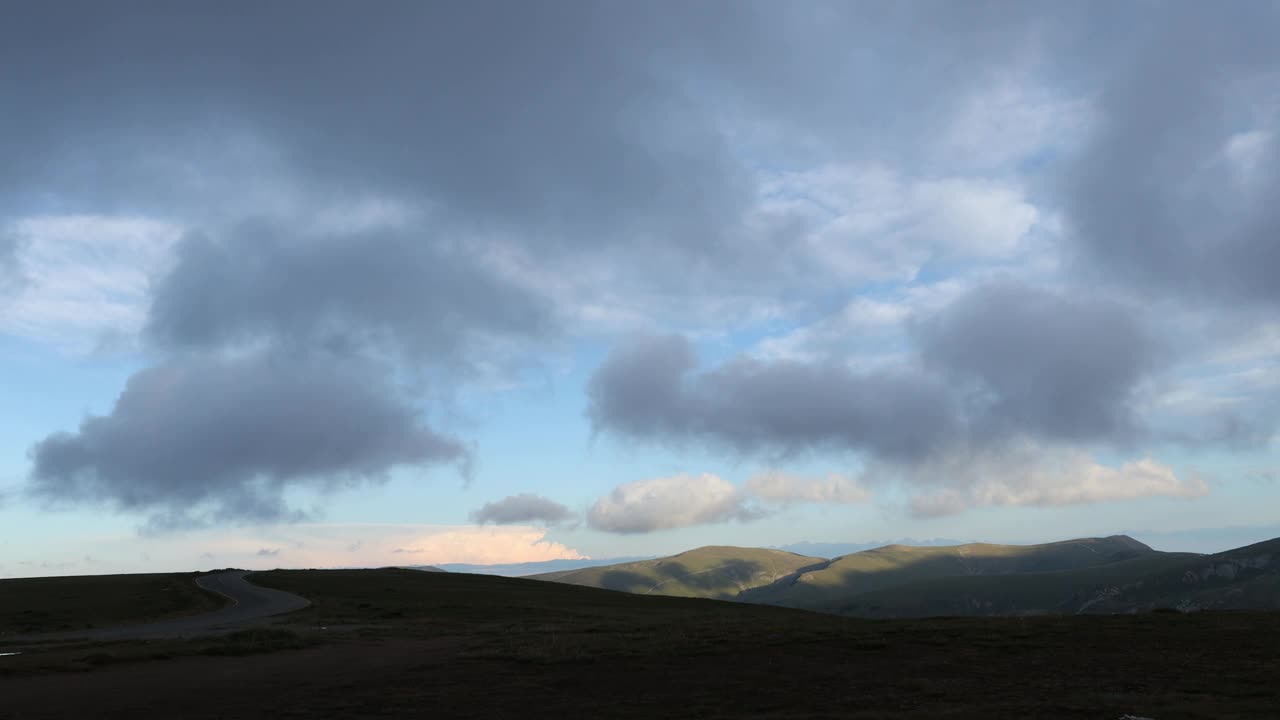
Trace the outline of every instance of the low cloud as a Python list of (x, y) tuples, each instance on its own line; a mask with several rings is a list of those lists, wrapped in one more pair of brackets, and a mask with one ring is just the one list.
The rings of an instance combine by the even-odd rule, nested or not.
[(1159, 497), (1174, 498), (1197, 498), (1209, 494), (1208, 484), (1196, 474), (1180, 479), (1173, 469), (1150, 458), (1128, 462), (1116, 467), (1101, 465), (1081, 451), (1053, 451), (1026, 445), (1002, 451), (943, 458), (911, 471), (921, 476), (913, 479), (914, 484), (943, 483), (948, 486), (917, 495), (911, 500), (910, 511), (919, 518), (956, 514), (975, 506), (1063, 506)]
[[(856, 370), (833, 359), (759, 359), (740, 355), (717, 367), (700, 369), (690, 343), (680, 336), (644, 337), (613, 351), (590, 380), (588, 414), (596, 430), (633, 440), (680, 445), (695, 442), (763, 457), (826, 453), (857, 455), (876, 470), (868, 476), (889, 477), (916, 488), (937, 486), (943, 470), (948, 491), (919, 500), (916, 512), (935, 515), (957, 505), (1089, 502), (1149, 495), (1196, 495), (1203, 486), (1182, 483), (1153, 464), (1132, 464), (1114, 472), (1079, 460), (1091, 445), (1127, 446), (1147, 433), (1136, 399), (1145, 382), (1160, 369), (1159, 352), (1140, 317), (1123, 304), (1007, 282), (989, 282), (969, 290), (926, 317), (907, 323), (914, 349), (894, 370)], [(753, 478), (744, 490), (767, 502), (861, 502), (867, 498), (861, 485), (843, 477), (809, 481), (780, 474)], [(1056, 456), (1073, 458), (1067, 470), (1050, 471), (1024, 461), (1016, 466), (1036, 472), (1004, 472), (988, 458), (1022, 459), (1013, 449), (1026, 446)], [(972, 467), (990, 465), (990, 472), (972, 472)], [(636, 528), (661, 527), (647, 519)], [(605, 526), (629, 527), (622, 520)]]
[(261, 548), (256, 553), (256, 557), (275, 557), (279, 556), (281, 552), (279, 548), (274, 548), (270, 549), (266, 548)]
[(144, 370), (133, 376), (108, 415), (87, 417), (75, 433), (56, 433), (35, 444), (30, 452), (33, 462), (28, 493), (52, 505), (103, 505), (123, 511), (150, 513), (150, 525), (159, 529), (209, 522), (256, 522), (296, 518), (300, 515), (284, 502), (285, 489), (299, 485), (318, 490), (381, 481), (392, 468), (464, 463), (470, 458), (462, 444), (425, 426), (402, 392), (377, 365), (354, 358), (308, 353), (261, 352), (240, 357), (177, 361)]
[(866, 451), (878, 456), (905, 459), (916, 458), (949, 441), (957, 429), (955, 407), (945, 387), (918, 371), (857, 372), (833, 362), (762, 361), (741, 356), (717, 368), (695, 372), (696, 360), (690, 343), (680, 335), (642, 338), (613, 352), (590, 380), (588, 414), (596, 431), (607, 431), (636, 439), (680, 443), (700, 440), (744, 453), (767, 452), (784, 455), (813, 451)]
[(5, 300), (6, 296), (16, 291), (25, 278), (20, 268), (18, 258), (19, 239), (17, 235), (0, 227), (0, 301)]
[(427, 241), (394, 225), (298, 236), (297, 229), (264, 222), (247, 224), (214, 236), (187, 234), (176, 247), (174, 267), (156, 286), (147, 325), (148, 335), (164, 348), (205, 350), (263, 340), (316, 346), (383, 347), (403, 352), (415, 361), (461, 362), (475, 345), (496, 337), (536, 340), (554, 331), (551, 309), (544, 300), (480, 261), (477, 253)]
[(762, 513), (751, 507), (750, 498), (731, 483), (717, 476), (705, 473), (697, 476), (682, 474), (669, 477), (641, 480), (617, 486), (610, 494), (598, 499), (588, 511), (587, 522), (592, 529), (621, 534), (637, 534), (691, 526), (722, 523), (732, 520), (745, 522), (759, 518)]
[[(292, 568), (347, 568), (460, 563), (484, 565), (584, 559), (584, 555), (571, 547), (546, 539), (546, 528), (512, 526), (321, 523), (302, 523), (245, 527), (209, 527), (169, 536), (159, 543), (150, 538), (127, 532), (112, 536), (91, 538), (97, 563), (89, 572), (181, 572), (196, 567), (229, 566), (251, 569)], [(46, 550), (51, 560), (71, 560), (81, 558), (87, 538), (70, 535), (54, 540)], [(49, 574), (34, 569), (19, 575)], [(75, 572), (86, 573), (84, 567), (77, 564)], [(262, 554), (278, 550), (279, 555)]]
[(1280, 190), (1280, 143), (1267, 141), (1275, 126), (1274, 109), (1260, 110), (1259, 101), (1274, 86), (1280, 55), (1271, 33), (1277, 19), (1275, 6), (1246, 4), (1221, 13), (1208, 4), (1177, 5), (1147, 19), (1142, 41), (1133, 45), (1133, 60), (1105, 74), (1106, 83), (1097, 94), (1098, 122), (1067, 172), (1065, 206), (1072, 239), (1082, 259), (1123, 284), (1186, 299), (1194, 295), (1239, 312), (1241, 304), (1256, 303), (1273, 309), (1280, 300), (1274, 269), (1280, 266), (1280, 213), (1274, 200)]
[(923, 362), (952, 380), (966, 396), (972, 434), (1004, 436), (1017, 433), (1070, 442), (1122, 440), (1135, 436), (1140, 422), (1133, 411), (1134, 393), (1145, 376), (1156, 367), (1157, 349), (1141, 323), (1126, 306), (1098, 299), (1073, 297), (1017, 283), (999, 282), (978, 287), (915, 327)]
[(547, 526), (554, 526), (574, 518), (574, 514), (568, 507), (544, 497), (527, 493), (507, 497), (497, 501), (487, 503), (470, 515), (471, 519), (478, 524), (514, 525), (518, 524), (541, 523)]
[(872, 495), (870, 491), (851, 478), (833, 473), (823, 478), (809, 478), (775, 471), (753, 476), (745, 485), (744, 491), (766, 503), (786, 505), (796, 503), (812, 503), (849, 505), (867, 503)]

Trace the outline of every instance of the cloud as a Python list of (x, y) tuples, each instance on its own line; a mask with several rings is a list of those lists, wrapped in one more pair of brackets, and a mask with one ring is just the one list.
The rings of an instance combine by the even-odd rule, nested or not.
[(910, 470), (919, 477), (907, 479), (914, 485), (941, 484), (948, 486), (916, 495), (909, 504), (913, 515), (927, 517), (955, 514), (972, 507), (991, 506), (1031, 506), (1044, 507), (1133, 500), (1152, 497), (1195, 498), (1207, 495), (1210, 490), (1203, 479), (1196, 474), (1180, 479), (1172, 468), (1147, 457), (1115, 467), (1098, 464), (1083, 451), (1046, 448), (1024, 443), (993, 451), (945, 456)]
[(753, 476), (745, 485), (744, 492), (764, 502), (774, 504), (811, 503), (851, 505), (869, 502), (872, 492), (853, 479), (833, 473), (823, 478), (809, 478), (776, 471), (772, 471)]
[[(24, 217), (9, 224), (0, 237), (10, 237), (11, 271), (21, 275), (22, 281), (0, 313), (0, 332), (82, 351), (89, 349), (111, 336), (135, 336), (146, 320), (151, 278), (168, 264), (171, 248), (181, 231), (172, 224), (147, 218), (92, 215), (47, 215)], [(0, 240), (0, 282), (3, 282), (5, 244)]]
[(535, 342), (553, 332), (554, 321), (546, 301), (496, 272), (463, 248), (449, 249), (446, 243), (431, 243), (399, 227), (311, 236), (267, 223), (246, 224), (217, 238), (190, 233), (177, 245), (175, 267), (156, 284), (147, 331), (163, 348), (208, 349), (265, 341), (312, 346), (385, 347), (402, 352), (414, 361), (459, 359), (477, 344), (497, 337)]
[[(303, 522), (289, 524), (200, 528), (166, 537), (162, 543), (131, 533), (86, 538), (73, 533), (52, 539), (45, 550), (50, 560), (76, 560), (76, 572), (87, 572), (79, 562), (87, 542), (93, 542), (95, 563), (90, 572), (184, 572), (196, 567), (210, 567), (212, 563), (249, 569), (298, 568), (348, 568), (461, 563), (484, 565), (585, 559), (584, 555), (571, 547), (546, 539), (547, 529), (524, 526), (498, 526)], [(278, 550), (280, 555), (262, 555), (258, 552)], [(18, 574), (42, 574), (36, 569)], [(415, 551), (397, 553), (397, 549)]]
[[(149, 216), (181, 216), (192, 229), (225, 226), (251, 217), (286, 217), (297, 227), (354, 197), (375, 197), (408, 206), (418, 241), (428, 245), (479, 236), (537, 264), (552, 283), (573, 284), (576, 272), (609, 276), (590, 293), (598, 303), (624, 283), (629, 308), (642, 296), (678, 294), (716, 301), (731, 291), (769, 299), (778, 285), (804, 289), (838, 268), (832, 257), (867, 266), (895, 266), (894, 240), (930, 256), (934, 248), (966, 247), (986, 255), (1008, 251), (1038, 212), (1015, 179), (974, 176), (969, 168), (989, 169), (991, 152), (961, 152), (953, 174), (941, 173), (919, 156), (959, 124), (965, 144), (1009, 140), (1010, 132), (982, 124), (1030, 105), (1041, 119), (1065, 116), (1054, 92), (1004, 97), (995, 112), (985, 99), (1056, 36), (1062, 18), (1006, 9), (958, 13), (908, 8), (873, 13), (837, 2), (803, 11), (769, 2), (744, 2), (732, 16), (694, 5), (669, 4), (662, 11), (607, 4), (534, 10), (481, 1), (455, 6), (405, 4), (371, 15), (339, 4), (308, 8), (305, 28), (292, 10), (247, 8), (200, 11), (174, 6), (106, 11), (85, 3), (68, 24), (64, 13), (33, 7), (10, 19), (0, 37), (0, 64), (15, 71), (0, 81), (0, 93), (25, 111), (0, 125), (0, 199), (19, 207), (55, 199), (97, 213), (125, 207)], [(832, 218), (817, 219), (809, 233), (789, 233), (790, 223), (813, 220), (762, 208), (762, 188), (781, 182), (786, 193), (840, 198)], [(1023, 143), (1008, 165), (1041, 150)], [(239, 36), (235, 59), (227, 55), (224, 39)], [(56, 52), (34, 38), (60, 38)], [(106, 22), (119, 29), (108, 37), (95, 30)]]
[(1064, 179), (1066, 206), (1075, 246), (1096, 271), (1118, 281), (1186, 299), (1194, 295), (1226, 305), (1242, 301), (1272, 306), (1280, 300), (1280, 284), (1275, 283), (1273, 268), (1280, 266), (1280, 211), (1273, 200), (1280, 191), (1280, 145), (1263, 141), (1277, 130), (1274, 100), (1269, 94), (1280, 66), (1280, 54), (1269, 31), (1280, 18), (1275, 6), (1260, 4), (1220, 12), (1206, 5), (1189, 4), (1155, 15), (1114, 70), (1107, 73), (1098, 102), (1096, 126)]
[(266, 548), (261, 548), (254, 554), (258, 557), (277, 557), (281, 552), (279, 548), (274, 548), (270, 549)]
[(1018, 284), (1004, 282), (979, 286), (916, 327), (922, 360), (973, 393), (967, 398), (977, 433), (1022, 434), (1068, 441), (1111, 440), (1131, 437), (1139, 430), (1133, 407), (1136, 388), (1155, 367), (1158, 355), (1156, 344), (1138, 318), (1126, 306), (1100, 299), (1073, 296)]
[[(762, 359), (740, 356), (700, 370), (689, 341), (677, 336), (646, 336), (616, 349), (594, 373), (588, 387), (588, 414), (596, 430), (639, 441), (674, 443), (700, 442), (750, 455), (792, 455), (809, 452), (853, 454), (873, 468), (862, 479), (905, 483), (910, 487), (948, 486), (939, 492), (920, 496), (914, 504), (917, 514), (938, 514), (973, 505), (1029, 505), (1118, 500), (1151, 495), (1198, 496), (1205, 488), (1198, 480), (1181, 482), (1169, 470), (1149, 459), (1115, 470), (1087, 462), (1086, 448), (1098, 444), (1122, 449), (1144, 438), (1150, 432), (1139, 401), (1140, 390), (1163, 366), (1162, 354), (1143, 317), (1119, 302), (997, 280), (978, 284), (926, 315), (888, 313), (905, 319), (916, 358), (907, 351), (893, 370), (853, 369), (833, 353)], [(769, 473), (750, 480), (743, 491), (765, 502), (860, 502), (868, 499), (863, 484), (837, 475), (820, 481)], [(885, 308), (861, 303), (856, 309), (883, 316)], [(1024, 447), (1058, 460), (1036, 460)]]
[(20, 238), (12, 232), (0, 230), (0, 301), (6, 300), (8, 295), (16, 292), (25, 281), (25, 277), (19, 265), (18, 256)]
[(527, 524), (536, 522), (549, 526), (554, 526), (572, 519), (575, 514), (565, 506), (539, 495), (525, 493), (507, 497), (497, 501), (487, 503), (477, 510), (471, 513), (472, 520), (481, 525), (489, 523), (500, 525)]
[(785, 455), (811, 451), (867, 451), (881, 456), (905, 459), (920, 456), (948, 440), (956, 429), (954, 408), (946, 389), (926, 375), (908, 370), (859, 373), (833, 362), (761, 361), (742, 356), (714, 369), (694, 373), (696, 361), (690, 343), (681, 336), (641, 338), (614, 351), (590, 379), (588, 415), (595, 429), (638, 439), (676, 442), (705, 441), (743, 453), (770, 452)]
[(283, 500), (286, 489), (297, 486), (325, 489), (380, 480), (393, 468), (467, 462), (469, 452), (457, 440), (438, 434), (420, 422), (419, 413), (379, 366), (350, 357), (272, 351), (227, 358), (210, 358), (163, 364), (134, 374), (109, 415), (87, 417), (75, 433), (54, 433), (31, 448), (33, 465), (28, 492), (52, 504), (101, 504), (124, 511), (148, 513), (158, 528), (202, 521), (237, 522), (277, 520), (298, 515)]
[(635, 481), (618, 486), (609, 494), (598, 499), (587, 512), (587, 522), (592, 529), (621, 534), (637, 534), (698, 525), (722, 523), (731, 520), (746, 522), (760, 517), (759, 511), (750, 507), (749, 498), (738, 490), (733, 484), (714, 475), (704, 474), (696, 476), (680, 475)]
[(1157, 348), (1141, 321), (1123, 305), (1004, 282), (981, 284), (913, 327), (919, 360), (905, 359), (896, 368), (855, 370), (831, 357), (807, 359), (736, 357), (715, 368), (698, 371), (691, 344), (681, 336), (644, 337), (617, 348), (593, 374), (588, 387), (588, 414), (596, 430), (641, 440), (674, 442), (703, 441), (745, 453), (860, 452), (882, 460), (913, 463), (954, 446), (981, 446), (1020, 436), (1072, 443), (1091, 441), (1126, 443), (1142, 431), (1134, 410), (1135, 392), (1157, 365)]
[(827, 272), (841, 279), (910, 279), (926, 264), (965, 258), (1002, 258), (1014, 255), (1040, 218), (1040, 211), (1027, 200), (1022, 189), (1012, 182), (967, 177), (911, 178), (883, 166), (830, 165), (812, 170), (765, 174), (761, 184), (762, 199), (752, 222), (793, 235), (798, 257), (809, 263), (803, 268), (811, 277)]

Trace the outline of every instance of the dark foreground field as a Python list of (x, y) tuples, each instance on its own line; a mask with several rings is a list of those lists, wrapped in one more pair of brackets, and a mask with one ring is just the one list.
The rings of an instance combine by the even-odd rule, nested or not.
[(700, 600), (637, 596), (572, 586), (494, 577), (384, 570), (380, 571), (286, 571), (255, 575), (257, 582), (304, 595), (316, 603), (274, 627), (223, 638), (67, 646), (0, 659), (0, 718), (87, 717), (118, 718), (596, 717), (1111, 718), (1273, 718), (1280, 712), (1280, 614), (1155, 614), (1135, 616), (889, 621), (855, 620), (781, 609)]

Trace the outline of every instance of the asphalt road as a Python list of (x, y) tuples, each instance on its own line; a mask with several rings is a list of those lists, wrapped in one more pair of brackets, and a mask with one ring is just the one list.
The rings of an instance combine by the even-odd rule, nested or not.
[(195, 580), (200, 587), (229, 598), (233, 604), (212, 612), (140, 624), (11, 638), (6, 642), (82, 639), (96, 641), (140, 639), (176, 638), (225, 633), (257, 624), (269, 617), (301, 609), (311, 604), (306, 599), (290, 593), (254, 585), (245, 578), (249, 571), (237, 570), (204, 576)]

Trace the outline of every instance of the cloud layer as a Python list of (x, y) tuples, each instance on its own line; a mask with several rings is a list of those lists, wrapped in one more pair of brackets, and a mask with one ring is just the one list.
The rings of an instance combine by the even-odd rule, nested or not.
[[(732, 13), (697, 3), (620, 4), (392, 3), (377, 8), (285, 1), (269, 5), (37, 3), (8, 14), (0, 34), (0, 95), (23, 112), (0, 116), (0, 333), (62, 348), (122, 347), (140, 367), (111, 412), (34, 445), (31, 492), (53, 503), (97, 503), (162, 519), (228, 521), (295, 517), (288, 492), (380, 477), (395, 468), (465, 461), (464, 442), (422, 423), (454, 388), (512, 383), (521, 370), (613, 344), (587, 386), (587, 414), (596, 433), (679, 449), (698, 446), (735, 458), (856, 460), (925, 486), (918, 469), (962, 459), (975, 467), (1033, 446), (1044, 457), (1159, 454), (1167, 444), (1263, 448), (1276, 436), (1276, 343), (1263, 331), (1280, 297), (1273, 270), (1280, 265), (1280, 104), (1272, 88), (1280, 68), (1275, 5), (1108, 8), (1045, 2), (980, 5), (739, 2)], [(750, 515), (738, 495), (703, 476), (686, 479), (696, 503), (682, 508), (672, 483), (618, 490), (591, 510), (591, 524), (622, 532)], [(955, 467), (960, 503), (1048, 503), (1079, 480), (1160, 494), (1174, 482), (1148, 467), (1107, 472), (1073, 459), (1071, 477), (1040, 472), (988, 482)], [(776, 477), (757, 483), (758, 499), (851, 501), (857, 487)], [(555, 521), (557, 510), (520, 495), (476, 511), (483, 521)], [(1243, 337), (1261, 338), (1248, 361), (1216, 362), (1214, 351)], [(693, 347), (715, 337), (719, 360), (702, 364)]]
[(764, 502), (785, 505), (797, 503), (814, 503), (840, 505), (850, 505), (866, 503), (870, 500), (872, 492), (851, 478), (833, 473), (824, 478), (810, 478), (777, 471), (771, 471), (754, 476), (745, 484), (744, 491)]
[(422, 423), (418, 409), (376, 366), (320, 354), (285, 354), (268, 352), (223, 359), (209, 359), (154, 367), (133, 376), (109, 415), (86, 417), (77, 432), (53, 434), (32, 448), (31, 494), (52, 504), (100, 502), (127, 511), (150, 514), (154, 525), (187, 524), (198, 521), (271, 521), (298, 516), (285, 502), (285, 490), (296, 486), (323, 489), (382, 480), (394, 468), (465, 462), (469, 453), (459, 441), (437, 433)]
[(917, 462), (955, 446), (985, 445), (1020, 436), (1067, 442), (1094, 440), (1121, 442), (1137, 433), (1141, 421), (1133, 416), (1132, 397), (1138, 386), (1155, 367), (1153, 346), (1139, 321), (1123, 306), (1102, 301), (1077, 299), (1023, 285), (999, 283), (979, 286), (915, 327), (919, 356), (892, 370), (857, 370), (831, 360), (735, 358), (718, 367), (699, 371), (690, 342), (681, 336), (646, 337), (617, 349), (594, 374), (589, 385), (589, 416), (597, 430), (637, 439), (682, 442), (707, 442), (748, 454), (775, 453), (785, 455), (812, 451), (863, 452), (883, 461)]
[(554, 322), (546, 303), (465, 251), (393, 226), (315, 235), (295, 228), (259, 223), (240, 227), (217, 239), (198, 234), (186, 236), (176, 248), (176, 263), (155, 288), (146, 330), (162, 347), (201, 350), (265, 341), (305, 346), (365, 347), (387, 345), (418, 362), (459, 360), (487, 338), (506, 337), (535, 342), (552, 332)]

